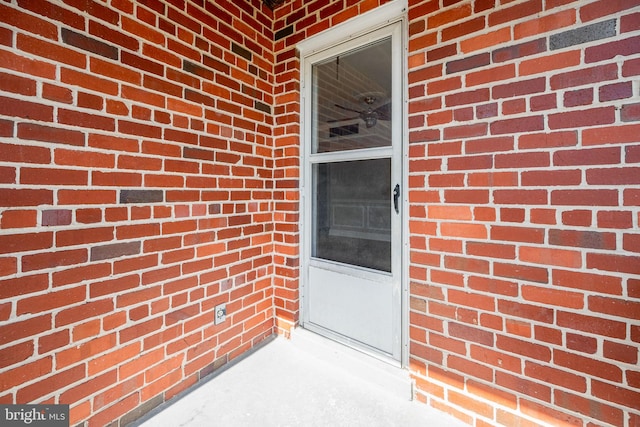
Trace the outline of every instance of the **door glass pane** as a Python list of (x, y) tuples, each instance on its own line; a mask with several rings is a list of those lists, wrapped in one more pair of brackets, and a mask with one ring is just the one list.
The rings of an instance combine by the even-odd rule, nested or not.
[(313, 187), (314, 191), (312, 256), (318, 258), (389, 272), (391, 271), (391, 159), (366, 160), (316, 164), (313, 170)]
[(374, 147), (391, 146), (391, 39), (388, 38), (328, 59), (313, 66), (313, 85), (312, 122), (313, 128), (312, 153), (318, 153)]

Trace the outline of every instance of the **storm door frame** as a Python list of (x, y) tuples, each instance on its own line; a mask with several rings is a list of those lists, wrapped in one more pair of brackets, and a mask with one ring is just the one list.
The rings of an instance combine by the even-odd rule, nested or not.
[[(371, 355), (393, 364), (399, 363), (401, 367), (407, 367), (409, 362), (409, 227), (408, 176), (409, 159), (408, 138), (408, 109), (407, 60), (408, 51), (407, 20), (407, 0), (395, 0), (335, 26), (319, 34), (305, 40), (297, 45), (300, 59), (300, 98), (301, 102), (300, 121), (300, 219), (299, 223), (300, 237), (300, 258), (302, 263), (309, 258), (311, 247), (311, 204), (310, 195), (312, 183), (306, 178), (312, 175), (307, 171), (311, 166), (309, 159), (311, 144), (311, 108), (312, 65), (308, 59), (313, 55), (394, 24), (400, 25), (400, 37), (402, 64), (399, 64), (401, 81), (400, 109), (402, 146), (401, 151), (402, 172), (400, 201), (401, 205), (401, 296), (401, 356), (399, 361), (382, 358), (373, 352)], [(300, 268), (300, 324), (304, 329), (304, 322), (307, 299), (306, 287), (308, 282), (307, 267), (303, 263)]]

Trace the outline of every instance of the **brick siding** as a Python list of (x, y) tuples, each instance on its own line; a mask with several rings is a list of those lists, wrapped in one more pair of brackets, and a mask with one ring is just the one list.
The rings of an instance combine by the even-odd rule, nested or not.
[(411, 368), (418, 386), (418, 398), (473, 425), (640, 425), (640, 389), (638, 363), (640, 304), (637, 293), (640, 256), (637, 244), (640, 216), (637, 194), (640, 178), (637, 159), (630, 155), (640, 143), (639, 117), (634, 113), (640, 101), (638, 77), (640, 3), (632, 1), (410, 1), (409, 46), (411, 241)]
[[(298, 41), (382, 5), (386, 0), (290, 0), (272, 11), (258, 0), (76, 1), (42, 2), (17, 0), (0, 2), (0, 403), (71, 403), (71, 425), (124, 425), (179, 393), (277, 331), (286, 335), (299, 319), (300, 110)], [(632, 0), (409, 0), (408, 18), (409, 176), (410, 372), (416, 382), (416, 398), (474, 425), (640, 425), (640, 89), (640, 3)], [(214, 306), (227, 303), (227, 322), (214, 326)]]
[[(272, 11), (259, 2), (125, 1), (1, 1), (0, 5), (0, 403), (70, 403), (72, 425), (99, 426), (125, 424), (182, 391), (275, 332), (273, 309), (273, 199), (273, 52)], [(214, 326), (214, 306), (227, 303), (227, 321)]]

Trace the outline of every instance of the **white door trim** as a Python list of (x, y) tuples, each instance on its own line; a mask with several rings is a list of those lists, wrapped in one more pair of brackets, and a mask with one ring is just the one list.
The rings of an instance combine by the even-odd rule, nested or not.
[(324, 50), (328, 48), (373, 31), (378, 28), (403, 19), (407, 9), (407, 0), (395, 0), (369, 11), (304, 40), (297, 44), (297, 48), (300, 53), (301, 59), (319, 51)]
[[(400, 364), (407, 367), (409, 356), (408, 346), (409, 324), (409, 275), (408, 194), (408, 175), (407, 74), (407, 29), (406, 22), (407, 0), (395, 0), (327, 30), (298, 44), (297, 48), (300, 53), (301, 87), (301, 136), (300, 153), (301, 159), (300, 192), (301, 213), (300, 218), (301, 241), (300, 254), (303, 264), (310, 258), (310, 240), (307, 236), (310, 215), (307, 211), (310, 204), (308, 197), (308, 178), (309, 156), (310, 126), (305, 126), (305, 120), (309, 115), (306, 84), (311, 81), (311, 68), (309, 58), (327, 50), (331, 50), (339, 45), (349, 45), (350, 40), (376, 33), (380, 29), (395, 23), (400, 24), (401, 64), (396, 64), (400, 69), (398, 74), (402, 80), (399, 86), (401, 103), (400, 116), (402, 145), (401, 150), (402, 175), (401, 180), (401, 251), (402, 265), (400, 274), (401, 290), (401, 321)], [(301, 303), (301, 323), (304, 327), (304, 316), (306, 296), (305, 287), (308, 282), (308, 269), (303, 265), (301, 269), (300, 287)], [(361, 38), (357, 44), (363, 43)]]

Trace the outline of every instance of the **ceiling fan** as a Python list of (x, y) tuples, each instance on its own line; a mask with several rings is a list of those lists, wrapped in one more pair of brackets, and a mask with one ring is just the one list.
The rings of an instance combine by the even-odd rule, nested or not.
[(376, 126), (378, 120), (390, 120), (391, 116), (390, 102), (388, 102), (375, 108), (372, 106), (377, 102), (377, 97), (372, 95), (365, 95), (362, 99), (362, 101), (366, 106), (364, 110), (358, 110), (342, 106), (338, 104), (333, 104), (337, 107), (344, 110), (358, 113), (358, 115), (356, 116), (338, 119), (328, 120), (329, 123), (350, 120), (358, 118), (362, 119), (365, 123), (366, 127), (369, 128)]

